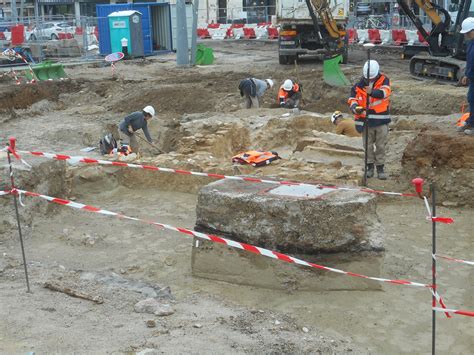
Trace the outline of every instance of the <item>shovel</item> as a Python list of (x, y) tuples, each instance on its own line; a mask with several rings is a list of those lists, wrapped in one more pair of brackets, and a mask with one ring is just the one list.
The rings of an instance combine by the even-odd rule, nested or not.
[(331, 58), (324, 60), (323, 65), (323, 80), (329, 85), (338, 87), (349, 86), (350, 84), (349, 80), (345, 76), (339, 66), (343, 59), (342, 55), (338, 55)]
[(149, 142), (144, 137), (137, 133), (134, 133), (139, 139), (145, 142), (152, 147), (157, 150), (158, 153), (154, 152), (158, 155), (161, 154), (163, 154), (163, 151), (155, 145)]

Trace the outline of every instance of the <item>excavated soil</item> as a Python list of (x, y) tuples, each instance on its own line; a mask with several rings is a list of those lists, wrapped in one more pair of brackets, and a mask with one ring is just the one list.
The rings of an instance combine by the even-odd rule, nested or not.
[(448, 134), (444, 131), (423, 129), (407, 147), (402, 158), (403, 173), (407, 176), (412, 176), (417, 175), (437, 184), (439, 194), (438, 198), (446, 204), (449, 204), (457, 206), (466, 205), (474, 206), (474, 195), (472, 187), (472, 182), (474, 178), (474, 157), (472, 154), (474, 147), (474, 139), (470, 137), (453, 134)]
[[(138, 352), (154, 349), (163, 353), (429, 353), (431, 346), (431, 294), (425, 289), (383, 283), (380, 291), (309, 292), (297, 289), (298, 281), (278, 290), (238, 285), (193, 277), (191, 267), (192, 238), (141, 223), (56, 206), (35, 198), (22, 196), (20, 210), (32, 290), (31, 294), (25, 293), (23, 268), (11, 199), (0, 196), (0, 352), (77, 352), (81, 353)], [(215, 50), (216, 62), (210, 67), (176, 68), (173, 54), (117, 65), (118, 78), (112, 78), (110, 68), (85, 66), (66, 69), (71, 80), (18, 86), (5, 80), (0, 83), (0, 142), (3, 147), (10, 136), (17, 137), (19, 149), (100, 157), (96, 151), (85, 153), (80, 149), (97, 145), (98, 139), (126, 114), (151, 104), (157, 109), (157, 119), (150, 122), (150, 132), (163, 154), (141, 142), (142, 163), (180, 169), (232, 175), (242, 174), (280, 179), (355, 186), (360, 184), (363, 159), (361, 139), (336, 136), (328, 117), (336, 109), (347, 113), (348, 88), (331, 88), (322, 81), (322, 63), (305, 59), (296, 66), (280, 66), (277, 60), (275, 43), (252, 41), (230, 42), (205, 42)], [(377, 51), (372, 54), (392, 81), (394, 115), (387, 150), (388, 181), (369, 179), (369, 188), (393, 191), (408, 190), (412, 178), (419, 175), (438, 185), (440, 202), (439, 215), (455, 218), (455, 224), (438, 226), (440, 253), (469, 260), (473, 254), (472, 155), (474, 139), (454, 134), (454, 125), (465, 99), (465, 88), (412, 79), (407, 72), (409, 64), (390, 52)], [(195, 224), (196, 193), (213, 178), (121, 168), (50, 161), (22, 154), (32, 170), (15, 160), (15, 176), (19, 187), (137, 217), (192, 229)], [(420, 199), (380, 196), (377, 211), (387, 234), (385, 255), (382, 261), (382, 277), (430, 283), (431, 224), (426, 222), (426, 211)], [(260, 110), (244, 110), (238, 88), (239, 80), (248, 76), (271, 77), (278, 83), (289, 77), (303, 82), (304, 110), (298, 114), (276, 107), (277, 87), (265, 96)], [(474, 309), (472, 294), (473, 274), (470, 266), (439, 261), (440, 291), (450, 308)], [(443, 353), (469, 353), (472, 348), (472, 320), (459, 316), (449, 320), (439, 313), (437, 349)], [(283, 159), (261, 168), (232, 165), (232, 155), (250, 149), (276, 150)], [(153, 295), (171, 306), (175, 313), (165, 316), (134, 312), (134, 304)], [(100, 305), (42, 288), (46, 280), (104, 300)], [(344, 73), (353, 83), (359, 77), (366, 53), (352, 48)], [(3, 164), (1, 190), (9, 187), (8, 172)], [(266, 283), (255, 272), (252, 284)], [(166, 289), (165, 299), (155, 295)], [(0, 160), (5, 162), (5, 153), (0, 152)]]
[(0, 112), (8, 111), (12, 109), (26, 109), (35, 103), (44, 99), (47, 99), (51, 101), (56, 101), (61, 93), (71, 93), (77, 91), (79, 86), (77, 82), (68, 80), (61, 82), (41, 82), (37, 84), (26, 85), (11, 87), (11, 82), (8, 87), (3, 87), (0, 93)]

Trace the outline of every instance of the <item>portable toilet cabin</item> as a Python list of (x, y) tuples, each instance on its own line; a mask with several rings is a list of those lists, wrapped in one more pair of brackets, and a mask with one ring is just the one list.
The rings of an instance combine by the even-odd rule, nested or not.
[(116, 11), (108, 15), (111, 48), (112, 52), (122, 52), (122, 40), (126, 39), (128, 43), (127, 48), (129, 56), (135, 57), (144, 56), (144, 46), (142, 30), (142, 14), (135, 10), (125, 10), (123, 11)]

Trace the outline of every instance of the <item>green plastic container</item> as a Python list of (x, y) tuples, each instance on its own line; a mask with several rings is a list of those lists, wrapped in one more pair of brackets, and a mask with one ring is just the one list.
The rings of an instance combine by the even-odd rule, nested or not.
[(201, 44), (199, 44), (198, 46), (197, 44), (196, 57), (196, 65), (209, 65), (213, 64), (214, 60), (214, 58), (213, 49), (205, 46)]

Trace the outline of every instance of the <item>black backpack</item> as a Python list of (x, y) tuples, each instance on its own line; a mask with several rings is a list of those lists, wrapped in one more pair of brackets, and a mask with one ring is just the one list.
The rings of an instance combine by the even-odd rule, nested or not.
[(99, 140), (99, 149), (101, 154), (104, 155), (109, 155), (116, 147), (117, 149), (117, 143), (115, 139), (111, 133), (109, 133)]

